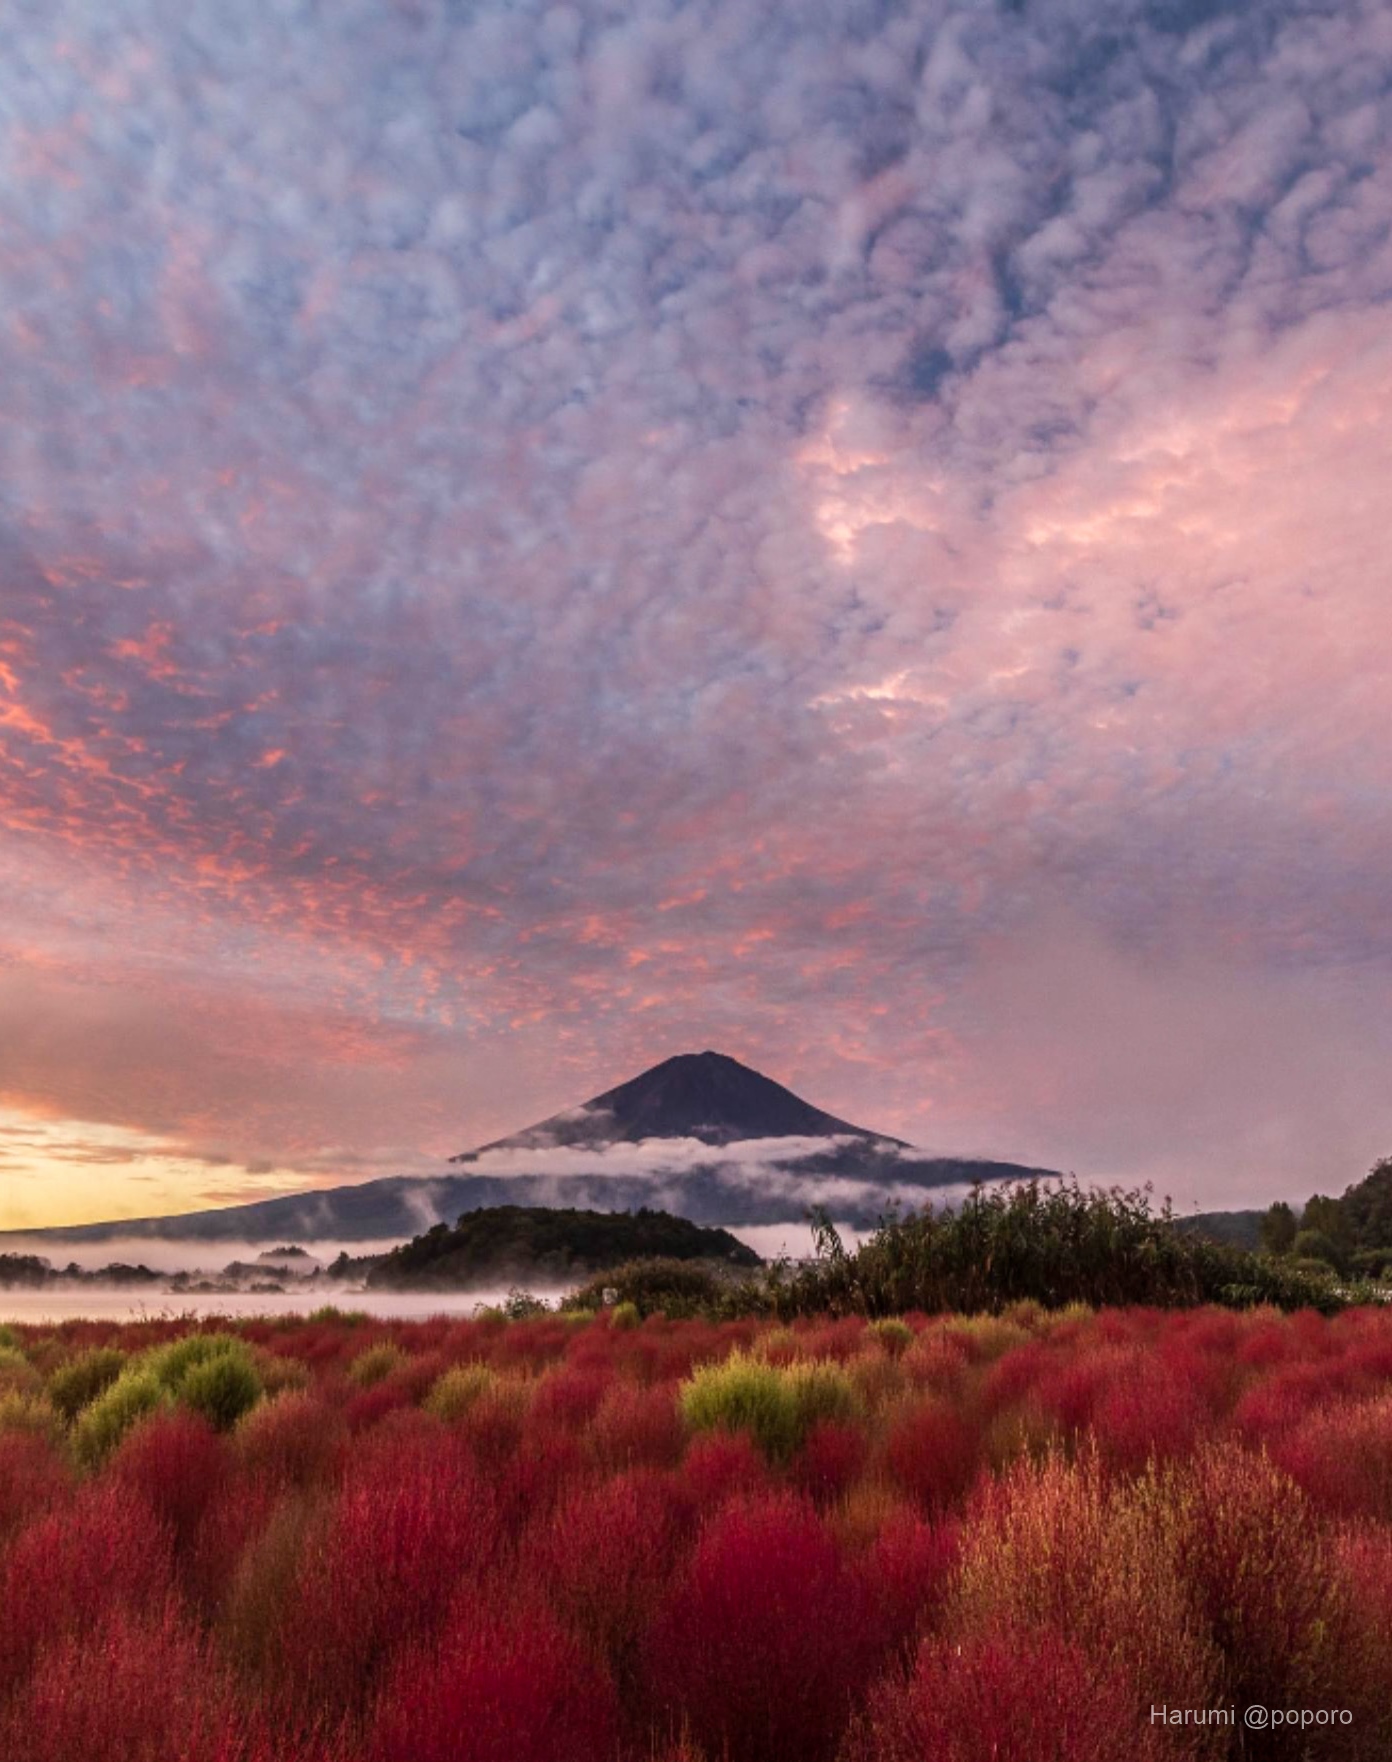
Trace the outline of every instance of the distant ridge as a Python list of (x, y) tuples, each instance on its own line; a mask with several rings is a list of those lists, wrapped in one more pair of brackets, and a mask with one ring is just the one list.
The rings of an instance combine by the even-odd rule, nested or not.
[(51, 1245), (112, 1242), (381, 1243), (410, 1239), (438, 1222), (452, 1225), (463, 1212), (504, 1205), (557, 1206), (601, 1211), (663, 1209), (705, 1226), (731, 1228), (802, 1223), (811, 1204), (823, 1205), (837, 1221), (858, 1228), (872, 1228), (891, 1205), (919, 1205), (946, 1188), (1053, 1175), (1055, 1171), (999, 1161), (923, 1156), (903, 1141), (842, 1121), (735, 1059), (710, 1050), (674, 1056), (572, 1109), (450, 1159), (460, 1173), (394, 1177), (182, 1215), (11, 1232), (9, 1241)]

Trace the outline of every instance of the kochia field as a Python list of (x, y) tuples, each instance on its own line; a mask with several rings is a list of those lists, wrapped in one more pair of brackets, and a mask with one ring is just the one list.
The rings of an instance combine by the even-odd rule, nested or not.
[[(1125, 1762), (1234, 1757), (1383, 1758), (1392, 1742), (1392, 1315), (1071, 1309), (1051, 1314), (1023, 1305), (1001, 1317), (720, 1324), (618, 1315), (382, 1323), (334, 1314), (217, 1329), (172, 1322), (5, 1329), (0, 1346), (0, 1755), (8, 1762)], [(1249, 1706), (1312, 1716), (1247, 1731)]]

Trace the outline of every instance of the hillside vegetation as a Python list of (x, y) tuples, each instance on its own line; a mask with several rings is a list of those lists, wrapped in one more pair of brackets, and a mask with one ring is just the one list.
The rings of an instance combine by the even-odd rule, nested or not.
[(976, 1189), (957, 1207), (932, 1208), (888, 1219), (857, 1249), (847, 1251), (827, 1217), (813, 1213), (818, 1252), (814, 1262), (798, 1267), (775, 1263), (759, 1275), (735, 1281), (694, 1273), (669, 1277), (650, 1261), (606, 1270), (567, 1300), (572, 1307), (593, 1309), (610, 1289), (643, 1314), (776, 1317), (859, 1315), (873, 1320), (909, 1311), (995, 1313), (1025, 1300), (1053, 1310), (1074, 1303), (1188, 1307), (1207, 1303), (1236, 1308), (1269, 1305), (1288, 1311), (1307, 1308), (1330, 1314), (1355, 1302), (1377, 1302), (1384, 1294), (1375, 1284), (1338, 1275), (1330, 1266), (1255, 1253), (1211, 1240), (1181, 1226), (1167, 1207), (1155, 1210), (1146, 1191), (1084, 1189), (1075, 1181), (1028, 1182)]
[(634, 1258), (658, 1256), (670, 1261), (714, 1260), (735, 1267), (758, 1267), (759, 1255), (725, 1230), (702, 1227), (657, 1209), (623, 1213), (541, 1207), (499, 1206), (464, 1213), (453, 1228), (442, 1223), (387, 1254), (368, 1271), (366, 1284), (373, 1289), (466, 1290), (513, 1282), (554, 1284)]

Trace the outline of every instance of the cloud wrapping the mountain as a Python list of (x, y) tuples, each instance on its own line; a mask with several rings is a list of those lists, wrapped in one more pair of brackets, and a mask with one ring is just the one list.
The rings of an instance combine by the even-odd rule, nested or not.
[[(1204, 1198), (1343, 1184), (1384, 1148), (1392, 940), (1384, 497), (1392, 460), (1392, 17), (1382, 5), (1147, 0), (994, 7), (941, 0), (639, 0), (629, 7), (396, 0), (228, 8), (208, 0), (54, 0), (17, 8), (0, 51), (0, 460), (0, 1100), (30, 1117), (96, 1122), (295, 1179), (483, 1141), (685, 1046), (720, 1043), (838, 1112), (909, 1138), (1182, 1183)], [(1283, 1074), (1278, 1093), (1250, 1075), (1252, 1034)]]

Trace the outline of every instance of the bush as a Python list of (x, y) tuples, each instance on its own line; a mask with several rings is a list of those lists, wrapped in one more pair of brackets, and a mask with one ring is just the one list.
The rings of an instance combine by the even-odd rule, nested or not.
[(45, 1397), (15, 1392), (0, 1392), (0, 1435), (19, 1432), (42, 1436), (58, 1441), (63, 1431), (60, 1416)]
[(127, 1363), (126, 1354), (115, 1348), (93, 1348), (60, 1366), (52, 1374), (48, 1383), (48, 1397), (69, 1422), (116, 1381)]
[(885, 1440), (884, 1460), (891, 1479), (928, 1511), (939, 1511), (960, 1500), (971, 1484), (977, 1468), (977, 1440), (970, 1425), (956, 1408), (931, 1396), (905, 1408), (892, 1423)]
[(260, 1403), (245, 1415), (235, 1430), (234, 1443), (242, 1463), (253, 1478), (278, 1490), (291, 1487), (304, 1488), (329, 1477), (340, 1463), (347, 1430), (341, 1413), (314, 1394), (291, 1392)]
[(855, 1691), (874, 1662), (879, 1647), (868, 1592), (840, 1558), (839, 1550), (811, 1507), (784, 1495), (731, 1506), (708, 1521), (687, 1573), (670, 1593), (653, 1626), (644, 1675), (654, 1725), (663, 1730), (685, 1725), (706, 1753), (735, 1762), (831, 1762), (851, 1713)]
[(671, 1582), (695, 1525), (694, 1505), (668, 1479), (649, 1470), (623, 1474), (599, 1486), (572, 1490), (525, 1541), (520, 1562), (521, 1581), (544, 1585), (561, 1615), (625, 1677), (632, 1675), (633, 1653)]
[(1346, 1267), (1346, 1254), (1329, 1235), (1319, 1229), (1302, 1229), (1295, 1234), (1290, 1251), (1298, 1265), (1314, 1262), (1318, 1267), (1327, 1267), (1341, 1272)]
[[(107, 1483), (84, 1487), (75, 1499), (39, 1518), (16, 1537), (0, 1567), (0, 1705), (29, 1672), (38, 1653), (57, 1642), (91, 1632), (110, 1611), (126, 1615), (163, 1605), (172, 1584), (169, 1538), (152, 1511), (125, 1488)], [(27, 1755), (23, 1748), (3, 1754)]]
[(498, 1382), (497, 1372), (480, 1363), (454, 1367), (439, 1377), (425, 1399), (424, 1408), (446, 1423), (459, 1419), (480, 1397), (495, 1388)]
[(365, 1752), (369, 1762), (496, 1762), (597, 1762), (616, 1753), (620, 1713), (612, 1685), (574, 1638), (544, 1609), (511, 1614), (473, 1609), (459, 1616), (439, 1648), (414, 1647), (401, 1658), (380, 1701)]
[(153, 1611), (124, 1611), (105, 1619), (88, 1639), (68, 1634), (42, 1656), (34, 1675), (0, 1721), (0, 1754), (33, 1762), (126, 1762), (139, 1758), (178, 1758), (178, 1762), (228, 1762), (247, 1753), (242, 1748), (247, 1732), (231, 1689), (194, 1631), (184, 1626), (171, 1604)]
[(1153, 1213), (1148, 1190), (1090, 1189), (1074, 1181), (1028, 1181), (977, 1189), (958, 1207), (891, 1218), (853, 1254), (846, 1254), (828, 1221), (821, 1219), (822, 1259), (784, 1283), (765, 1282), (764, 1304), (781, 1316), (824, 1313), (893, 1317), (909, 1311), (996, 1314), (1024, 1301), (1054, 1310), (1070, 1304), (1183, 1306), (1215, 1301), (1238, 1308), (1270, 1303), (1285, 1309), (1312, 1307), (1329, 1314), (1373, 1292), (1345, 1291), (1328, 1271), (1313, 1277), (1288, 1262), (1224, 1245), (1179, 1228), (1167, 1205)]
[(1094, 1462), (1068, 1464), (1055, 1457), (1038, 1466), (1021, 1464), (980, 1496), (963, 1529), (961, 1569), (945, 1624), (960, 1635), (1047, 1630), (1086, 1650), (1104, 1669), (1115, 1670), (1150, 1701), (1183, 1707), (1213, 1704), (1221, 1662), (1193, 1603), (1176, 1548), (1158, 1519), (1150, 1491), (1109, 1488)]
[(42, 1380), (37, 1371), (22, 1351), (16, 1347), (0, 1345), (0, 1396), (10, 1393), (28, 1395), (35, 1393), (41, 1386)]
[(866, 1333), (888, 1352), (896, 1356), (913, 1343), (915, 1337), (912, 1329), (899, 1317), (883, 1317), (870, 1323)]
[(180, 1398), (184, 1405), (203, 1417), (218, 1431), (228, 1431), (256, 1405), (261, 1395), (261, 1384), (249, 1354), (223, 1353), (189, 1369), (181, 1381)]
[(1115, 1762), (1123, 1756), (1136, 1762), (1159, 1762), (1170, 1754), (1163, 1730), (1150, 1725), (1134, 1684), (1118, 1671), (1100, 1665), (1080, 1646), (1047, 1629), (1029, 1631), (994, 1630), (958, 1644), (926, 1642), (907, 1676), (892, 1676), (875, 1691), (845, 1750), (842, 1762)]
[(203, 1417), (174, 1407), (154, 1415), (130, 1431), (111, 1457), (107, 1472), (113, 1481), (140, 1495), (171, 1531), (178, 1545), (187, 1549), (210, 1502), (218, 1496), (229, 1467), (226, 1446)]
[(819, 1421), (849, 1419), (858, 1409), (852, 1379), (842, 1366), (822, 1360), (799, 1361), (782, 1368), (740, 1351), (720, 1363), (700, 1367), (680, 1389), (682, 1413), (693, 1430), (702, 1431), (718, 1428), (749, 1431), (771, 1461), (784, 1462), (797, 1450), (809, 1429)]
[(813, 1425), (826, 1421), (848, 1421), (855, 1417), (858, 1405), (853, 1382), (847, 1371), (837, 1363), (815, 1359), (796, 1362), (780, 1373), (792, 1404), (798, 1443)]
[(581, 1286), (567, 1300), (567, 1307), (586, 1310), (604, 1309), (607, 1299), (616, 1305), (631, 1304), (642, 1317), (659, 1313), (675, 1319), (718, 1312), (732, 1282), (703, 1264), (675, 1259), (651, 1257), (632, 1260), (606, 1271)]
[(412, 1414), (408, 1428), (385, 1427), (363, 1444), (343, 1484), (307, 1538), (294, 1593), (280, 1610), (276, 1636), (277, 1670), (288, 1710), (318, 1704), (362, 1713), (395, 1648), (432, 1635), (456, 1598), (473, 1584), (501, 1542), (497, 1492), (476, 1469), (455, 1434), (443, 1432)]
[(369, 1388), (383, 1381), (407, 1363), (406, 1356), (399, 1347), (389, 1342), (383, 1342), (366, 1349), (355, 1357), (347, 1367), (347, 1377), (361, 1388)]
[(59, 1504), (68, 1496), (72, 1485), (70, 1469), (52, 1441), (40, 1432), (15, 1431), (0, 1435), (0, 1547), (32, 1519)]
[(682, 1412), (689, 1426), (697, 1432), (719, 1429), (748, 1432), (771, 1461), (783, 1461), (792, 1455), (800, 1440), (801, 1426), (791, 1390), (785, 1374), (776, 1367), (742, 1353), (735, 1353), (722, 1363), (703, 1366), (681, 1387), (680, 1398)]
[(89, 1468), (98, 1467), (138, 1421), (168, 1405), (171, 1398), (166, 1387), (152, 1371), (128, 1369), (80, 1413), (73, 1432), (73, 1448), (80, 1463)]

